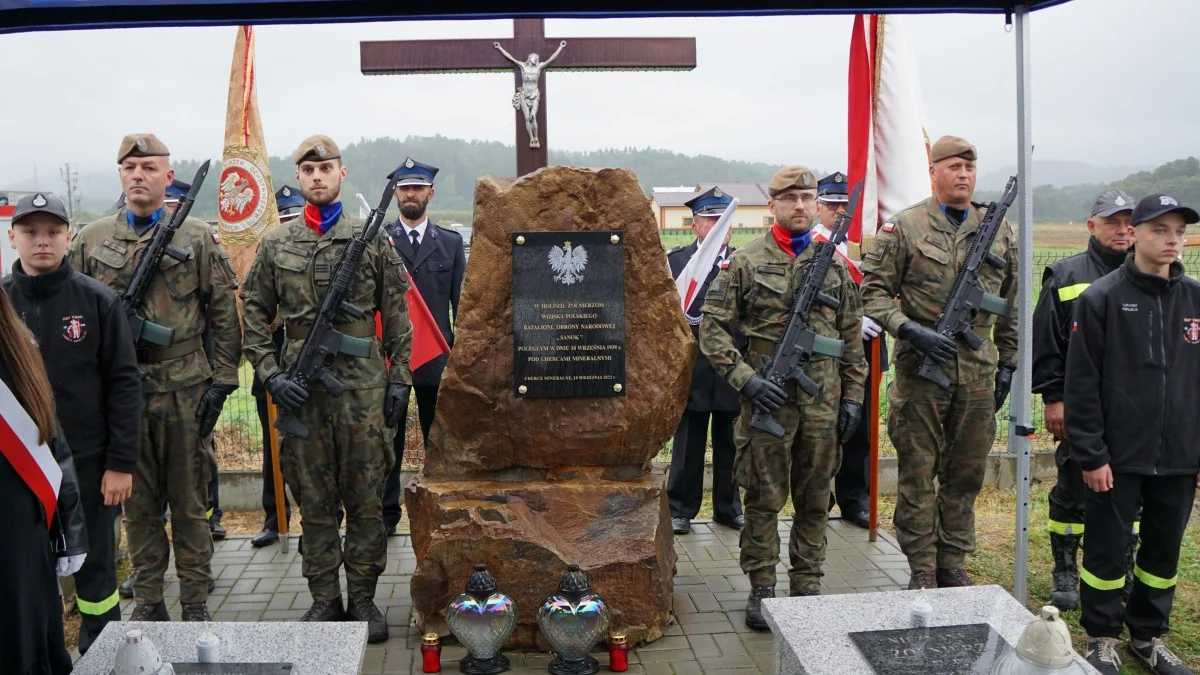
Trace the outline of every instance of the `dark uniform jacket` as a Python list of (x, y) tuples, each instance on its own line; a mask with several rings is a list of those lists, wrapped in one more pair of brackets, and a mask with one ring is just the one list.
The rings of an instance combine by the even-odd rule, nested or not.
[(118, 296), (102, 283), (77, 272), (65, 261), (56, 272), (33, 277), (25, 274), (19, 261), (13, 266), (13, 273), (3, 278), (3, 286), (18, 313), (37, 339), (52, 387), (60, 419), (75, 459), (100, 461), (105, 469), (132, 474), (139, 458), (142, 409), (141, 378), (125, 312)]
[(1071, 329), (1072, 313), (1074, 302), (1090, 284), (1116, 269), (1125, 261), (1126, 253), (1110, 250), (1100, 244), (1095, 238), (1090, 238), (1087, 251), (1058, 261), (1046, 267), (1043, 273), (1041, 293), (1033, 316), (1033, 365), (1032, 392), (1042, 396), (1044, 404), (1063, 401), (1065, 364)]
[[(401, 257), (424, 301), (438, 325), (448, 345), (453, 346), (452, 317), (456, 319), (466, 261), (462, 236), (453, 230), (439, 226), (429, 220), (415, 256), (407, 232), (399, 220), (386, 226), (395, 248)], [(447, 359), (447, 355), (441, 355), (413, 372), (413, 386), (439, 386)]]
[(1181, 262), (1172, 263), (1169, 279), (1143, 273), (1134, 266), (1132, 254), (1120, 268), (1091, 285), (1077, 300), (1066, 366), (1065, 397), (1065, 425), (1071, 448), (1071, 458), (1085, 470), (1095, 470), (1109, 463), (1114, 472), (1150, 475), (1183, 475), (1200, 473), (1200, 416), (1195, 413), (1200, 370), (1200, 283), (1186, 276)]
[[(735, 412), (740, 410), (740, 394), (717, 374), (707, 357), (697, 350), (687, 405), (687, 410), (702, 411), (720, 411)], [(720, 270), (715, 264), (702, 286), (697, 292), (694, 301), (686, 313), (694, 338), (699, 339), (699, 321), (704, 300), (710, 286)], [(691, 244), (675, 248), (668, 252), (668, 261), (672, 277), (676, 278), (698, 250), (698, 241)], [(745, 340), (737, 330), (734, 336), (740, 349), (745, 350)], [(728, 246), (724, 260), (728, 260), (736, 249)]]

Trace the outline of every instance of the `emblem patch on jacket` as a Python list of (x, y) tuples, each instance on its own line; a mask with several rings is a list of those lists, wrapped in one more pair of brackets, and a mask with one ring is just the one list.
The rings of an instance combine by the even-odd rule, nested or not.
[(70, 315), (63, 317), (63, 335), (66, 340), (73, 343), (81, 342), (86, 336), (86, 325), (83, 321), (82, 315)]
[(1184, 318), (1184, 336), (1188, 343), (1195, 344), (1200, 344), (1200, 318)]

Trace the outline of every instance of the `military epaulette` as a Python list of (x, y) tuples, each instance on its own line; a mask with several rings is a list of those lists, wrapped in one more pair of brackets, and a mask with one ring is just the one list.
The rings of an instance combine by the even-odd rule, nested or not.
[(673, 254), (687, 248), (687, 245), (681, 245), (673, 248), (668, 251), (667, 256)]
[(453, 235), (461, 237), (462, 235), (458, 232), (451, 228), (445, 227), (435, 223), (434, 224), (437, 228), (442, 231)]

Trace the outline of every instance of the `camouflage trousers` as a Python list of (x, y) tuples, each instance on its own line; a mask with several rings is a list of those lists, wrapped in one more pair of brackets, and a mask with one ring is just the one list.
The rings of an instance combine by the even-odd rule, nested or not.
[[(322, 390), (311, 391), (309, 400), (297, 412), (300, 421), (311, 431), (308, 440), (284, 436), (281, 455), (283, 475), (298, 503), (303, 521), (303, 534), (301, 538), (302, 570), (314, 600), (333, 600), (340, 597), (339, 570), (344, 561), (349, 598), (374, 598), (377, 579), (386, 567), (386, 536), (382, 513), (382, 497), (386, 478), (395, 458), (393, 447), (394, 430), (385, 426), (383, 411), (385, 388), (348, 389), (339, 397), (333, 397)], [(346, 536), (343, 550), (338, 527), (338, 510), (343, 504), (346, 512)]]
[(912, 572), (931, 572), (938, 568), (962, 568), (967, 555), (975, 551), (975, 521), (974, 504), (984, 479), (986, 460), (994, 440), (996, 427), (993, 378), (989, 377), (968, 383), (953, 384), (946, 390), (908, 371), (898, 371), (888, 391), (889, 403), (888, 434), (898, 454), (898, 492), (894, 520), (898, 543), (908, 559)]
[(141, 430), (141, 453), (133, 475), (132, 495), (124, 505), (129, 552), (136, 574), (134, 593), (138, 604), (154, 604), (162, 600), (164, 581), (171, 550), (162, 516), (164, 497), (169, 507), (176, 568), (180, 583), (181, 603), (201, 603), (207, 601), (213, 545), (206, 513), (208, 506), (208, 488), (214, 463), (210, 444), (201, 442), (195, 410), (208, 385), (202, 382), (176, 391), (144, 394), (144, 411)]
[(841, 464), (841, 449), (836, 432), (839, 399), (835, 395), (829, 400), (798, 406), (789, 402), (774, 416), (786, 431), (782, 440), (750, 427), (752, 409), (745, 399), (735, 431), (736, 456), (734, 470), (736, 483), (745, 489), (744, 510), (745, 524), (740, 535), (740, 565), (753, 585), (775, 585), (780, 549), (778, 515), (790, 495), (795, 512), (788, 550), (790, 560), (789, 581), (792, 594), (819, 590), (826, 545), (826, 528), (832, 479)]

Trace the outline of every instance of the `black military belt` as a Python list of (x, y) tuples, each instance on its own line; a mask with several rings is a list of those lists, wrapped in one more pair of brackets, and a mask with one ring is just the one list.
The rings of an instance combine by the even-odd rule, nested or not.
[[(372, 321), (361, 321), (345, 324), (334, 324), (334, 329), (345, 335), (360, 338), (370, 338), (376, 336), (376, 324)], [(285, 335), (290, 340), (302, 340), (308, 337), (311, 325), (296, 324), (289, 322), (285, 322)]]
[(150, 363), (161, 362), (185, 356), (202, 349), (203, 347), (202, 337), (197, 335), (164, 348), (147, 348), (139, 347), (136, 351), (138, 363)]

